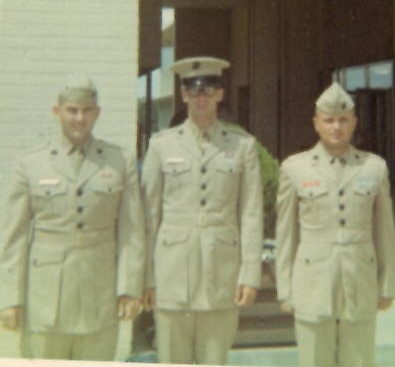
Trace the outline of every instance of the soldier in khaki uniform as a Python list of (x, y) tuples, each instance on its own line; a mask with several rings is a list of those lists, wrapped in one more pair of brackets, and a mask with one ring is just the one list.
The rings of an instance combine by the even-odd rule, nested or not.
[(20, 158), (11, 185), (0, 255), (0, 307), (3, 326), (12, 329), (24, 326), (24, 344), (23, 353), (25, 357), (91, 360), (112, 360), (115, 352), (118, 319), (126, 320), (134, 317), (139, 309), (142, 290), (145, 255), (144, 219), (135, 166), (131, 159), (117, 146), (95, 139), (91, 133), (100, 111), (97, 102), (97, 91), (91, 79), (73, 75), (59, 93), (58, 103), (53, 110), (59, 120), (62, 132), (54, 141), (29, 151)]
[(284, 310), (295, 313), (300, 367), (372, 367), (374, 363), (374, 334), (376, 313), (378, 309), (388, 309), (395, 294), (395, 242), (393, 216), (387, 167), (383, 159), (373, 154), (355, 149), (350, 143), (357, 122), (352, 98), (335, 82), (317, 99), (314, 126), (320, 138), (318, 144), (310, 150), (290, 157), (282, 163), (278, 197), (277, 242), (278, 251), (276, 260), (278, 296)]
[(222, 69), (228, 67), (229, 63), (223, 60), (209, 57), (197, 57), (180, 60), (174, 64), (173, 69), (182, 78), (182, 97), (188, 108), (188, 118), (183, 124), (158, 134), (151, 139), (143, 170), (143, 190), (147, 213), (149, 257), (148, 289), (145, 295), (145, 304), (147, 308), (155, 307), (159, 362), (166, 363), (226, 364), (227, 353), (233, 342), (237, 327), (238, 307), (251, 304), (254, 300), (261, 281), (262, 211), (262, 196), (259, 165), (254, 138), (242, 130), (226, 125), (217, 119), (217, 105), (222, 100), (224, 91), (221, 85)]

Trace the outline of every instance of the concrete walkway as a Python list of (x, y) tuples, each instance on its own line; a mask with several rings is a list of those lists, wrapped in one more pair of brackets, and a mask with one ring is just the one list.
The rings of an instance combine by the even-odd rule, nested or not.
[[(296, 347), (270, 347), (268, 348), (258, 348), (231, 350), (229, 358), (229, 364), (234, 366), (285, 367), (297, 367), (297, 352)], [(377, 319), (376, 338), (376, 367), (395, 367), (395, 304), (391, 309), (385, 312), (380, 312)]]
[[(229, 359), (229, 365), (236, 366), (282, 367), (297, 367), (297, 351), (295, 346), (289, 347), (271, 347), (253, 348), (235, 349), (230, 352)], [(388, 311), (379, 313), (377, 321), (376, 352), (376, 367), (395, 367), (395, 305)], [(19, 351), (17, 347), (18, 343), (18, 333), (8, 332), (2, 329), (0, 332), (0, 357), (11, 356), (17, 356)], [(145, 363), (156, 363), (156, 354), (153, 352), (146, 352), (130, 358), (130, 361)]]
[[(287, 347), (273, 347), (251, 348), (235, 349), (231, 351), (229, 357), (229, 365), (234, 366), (278, 367), (297, 367), (297, 350), (295, 346)], [(389, 311), (379, 313), (377, 321), (376, 350), (376, 367), (395, 367), (395, 305)], [(148, 352), (135, 357), (130, 360), (145, 363), (156, 363), (156, 356), (154, 352)]]

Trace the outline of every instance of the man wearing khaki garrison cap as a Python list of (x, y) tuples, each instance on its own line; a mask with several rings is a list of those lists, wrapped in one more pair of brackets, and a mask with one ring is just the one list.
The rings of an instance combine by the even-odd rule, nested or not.
[(149, 261), (145, 302), (146, 308), (155, 308), (156, 325), (159, 361), (163, 363), (188, 363), (226, 365), (228, 351), (233, 342), (237, 327), (238, 307), (247, 306), (254, 301), (261, 277), (262, 215), (262, 196), (259, 164), (253, 136), (225, 124), (217, 118), (217, 107), (224, 95), (221, 79), (222, 70), (230, 65), (227, 61), (209, 57), (198, 57), (179, 60), (171, 69), (180, 76), (182, 85), (182, 97), (188, 108), (188, 117), (183, 124), (159, 133), (152, 138), (144, 163), (142, 183), (147, 217), (149, 256)]
[(337, 83), (333, 83), (317, 100), (313, 124), (320, 139), (317, 145), (310, 150), (291, 156), (282, 163), (278, 196), (277, 251), (276, 265), (278, 296), (284, 311), (294, 312), (300, 367), (374, 367), (374, 340), (376, 311), (389, 308), (395, 293), (395, 242), (393, 216), (387, 167), (383, 159), (374, 154), (358, 150), (350, 144), (357, 121), (352, 98)]
[(145, 243), (144, 218), (135, 165), (130, 156), (114, 145), (95, 139), (91, 133), (100, 112), (97, 102), (97, 91), (92, 81), (84, 76), (72, 75), (58, 94), (58, 100), (53, 110), (60, 123), (61, 133), (49, 143), (27, 151), (19, 160), (11, 182), (0, 254), (0, 316), (3, 326), (10, 329), (22, 328), (24, 332), (23, 355), (30, 358), (93, 360), (113, 360), (115, 351), (118, 319), (125, 320), (133, 318), (139, 312), (145, 259)]

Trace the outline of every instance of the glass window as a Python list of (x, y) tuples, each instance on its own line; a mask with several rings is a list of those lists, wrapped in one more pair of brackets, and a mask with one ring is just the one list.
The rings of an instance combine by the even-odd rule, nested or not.
[(392, 76), (393, 72), (392, 67), (392, 62), (384, 62), (380, 63), (373, 64), (368, 66), (369, 74), (370, 88), (382, 88), (387, 89), (392, 87)]
[(353, 92), (359, 89), (388, 89), (392, 88), (393, 78), (393, 61), (384, 61), (380, 62), (356, 66), (334, 70), (331, 77), (342, 84), (348, 92)]
[(367, 86), (366, 76), (364, 67), (352, 67), (344, 69), (345, 75), (345, 88), (349, 91), (353, 91), (357, 89), (366, 88)]

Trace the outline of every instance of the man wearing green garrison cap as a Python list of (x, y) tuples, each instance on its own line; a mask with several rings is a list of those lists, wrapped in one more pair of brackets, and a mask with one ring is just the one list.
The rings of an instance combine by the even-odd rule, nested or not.
[(100, 113), (96, 88), (91, 79), (84, 76), (71, 75), (58, 93), (58, 99), (53, 111), (60, 124), (60, 134), (50, 142), (27, 151), (18, 161), (16, 170), (12, 178), (8, 198), (0, 257), (0, 316), (4, 328), (23, 330), (23, 356), (30, 358), (92, 360), (113, 360), (116, 345), (118, 321), (131, 319), (139, 312), (145, 259), (144, 218), (135, 165), (131, 157), (115, 145), (96, 139), (91, 133)]
[(385, 161), (377, 155), (354, 148), (351, 141), (357, 122), (352, 97), (337, 83), (333, 83), (317, 100), (313, 123), (320, 140), (312, 149), (289, 157), (282, 163), (277, 204), (278, 208), (277, 231), (276, 235), (277, 251), (276, 265), (278, 297), (285, 312), (294, 312), (300, 367), (374, 367), (374, 351), (375, 319), (377, 311), (389, 308), (395, 293), (395, 240), (392, 207), (387, 167)]

